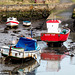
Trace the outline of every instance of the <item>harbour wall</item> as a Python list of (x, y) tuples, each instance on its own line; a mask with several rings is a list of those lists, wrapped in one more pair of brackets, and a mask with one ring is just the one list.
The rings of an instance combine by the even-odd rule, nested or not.
[(28, 20), (29, 18), (29, 20), (33, 19), (37, 19), (46, 18), (50, 15), (50, 11), (53, 9), (54, 9), (55, 6), (53, 6), (49, 7), (48, 4), (27, 4), (23, 5), (0, 5), (0, 20), (2, 21), (6, 21), (6, 18), (9, 17), (15, 17), (19, 19), (17, 20)]
[(58, 9), (61, 10), (67, 8), (75, 3), (65, 3), (61, 4), (59, 3), (55, 3), (53, 4), (31, 4), (19, 5), (21, 4), (17, 5), (19, 4), (15, 5), (0, 5), (0, 21), (6, 21), (6, 18), (9, 17), (15, 17), (19, 19), (17, 20), (28, 20), (29, 18), (29, 20), (33, 19), (37, 19), (46, 18), (50, 15), (52, 10), (54, 9)]

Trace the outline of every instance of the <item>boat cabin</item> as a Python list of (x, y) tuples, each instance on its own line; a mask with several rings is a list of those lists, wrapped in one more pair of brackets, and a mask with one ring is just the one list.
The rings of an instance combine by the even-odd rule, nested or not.
[(37, 50), (37, 40), (26, 38), (21, 37), (15, 47), (16, 48), (22, 48), (26, 51)]
[(45, 23), (47, 23), (47, 32), (50, 33), (59, 33), (59, 24), (62, 22), (59, 20), (49, 20)]
[(8, 19), (7, 17), (7, 21), (17, 21), (17, 19), (13, 17), (9, 17)]

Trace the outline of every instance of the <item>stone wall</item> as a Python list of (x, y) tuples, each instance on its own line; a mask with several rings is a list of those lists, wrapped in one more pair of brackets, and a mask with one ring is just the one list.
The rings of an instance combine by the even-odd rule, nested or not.
[(19, 11), (17, 10), (24, 11), (28, 11), (33, 9), (34, 10), (44, 10), (45, 9), (50, 10), (54, 8), (56, 6), (54, 5), (42, 4), (26, 4), (24, 5), (0, 5), (0, 12), (3, 11)]
[(17, 20), (21, 20), (22, 22), (22, 20), (31, 19), (36, 19), (47, 18), (49, 16), (50, 12), (53, 8), (54, 6), (49, 7), (48, 4), (27, 4), (23, 5), (0, 5), (0, 20), (2, 21), (6, 21), (6, 18), (9, 17), (15, 17), (19, 19)]
[(57, 3), (53, 4), (32, 4), (18, 5), (19, 4), (15, 5), (0, 5), (0, 18), (1, 18), (3, 19), (0, 19), (1, 20), (3, 20), (4, 17), (6, 19), (8, 17), (9, 17), (13, 16), (18, 18), (21, 20), (22, 20), (24, 19), (20, 19), (22, 17), (23, 18), (27, 18), (25, 17), (30, 18), (36, 18), (34, 19), (38, 18), (36, 19), (43, 18), (42, 16), (46, 17), (47, 19), (47, 16), (51, 13), (49, 12), (53, 9), (59, 9), (59, 10), (67, 8), (75, 3), (70, 3), (62, 4)]

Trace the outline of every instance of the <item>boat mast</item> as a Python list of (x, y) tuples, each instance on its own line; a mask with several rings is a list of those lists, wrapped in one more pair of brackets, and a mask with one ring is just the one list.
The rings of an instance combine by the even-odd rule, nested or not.
[(31, 39), (33, 36), (32, 30), (33, 32), (32, 27), (32, 23), (31, 25)]

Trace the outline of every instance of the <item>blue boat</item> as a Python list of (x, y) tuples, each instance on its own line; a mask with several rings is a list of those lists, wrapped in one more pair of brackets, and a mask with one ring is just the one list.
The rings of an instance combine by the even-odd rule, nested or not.
[(18, 42), (15, 46), (2, 46), (1, 51), (2, 55), (5, 56), (10, 56), (10, 57), (22, 59), (30, 57), (34, 58), (38, 58), (37, 57), (38, 52), (40, 52), (40, 48), (37, 43), (37, 40), (30, 38), (20, 37), (19, 41)]

